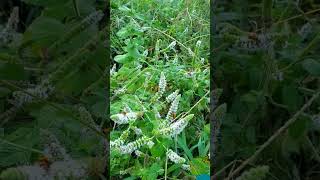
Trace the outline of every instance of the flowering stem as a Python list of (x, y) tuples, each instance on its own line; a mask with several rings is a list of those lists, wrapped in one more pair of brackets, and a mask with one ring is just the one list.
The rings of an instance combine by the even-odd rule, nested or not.
[[(165, 169), (165, 180), (167, 180), (167, 168), (168, 160), (168, 156), (166, 152), (166, 156)], [(167, 151), (168, 151), (168, 150), (167, 149)]]

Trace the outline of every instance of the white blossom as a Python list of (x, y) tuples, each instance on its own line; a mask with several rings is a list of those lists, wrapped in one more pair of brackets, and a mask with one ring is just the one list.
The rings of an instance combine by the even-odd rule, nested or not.
[(142, 130), (140, 128), (134, 127), (134, 131), (136, 134), (137, 135), (142, 135)]
[(170, 149), (169, 149), (167, 153), (168, 158), (173, 162), (177, 164), (184, 163), (185, 163), (186, 160), (185, 159), (181, 157)]
[(124, 141), (120, 139), (117, 139), (113, 141), (110, 141), (110, 147), (113, 148), (118, 148), (125, 143), (124, 142)]
[(173, 49), (176, 45), (176, 41), (173, 41), (173, 42), (169, 44), (168, 48)]
[(177, 111), (178, 107), (181, 96), (180, 94), (176, 96), (170, 107), (166, 117), (166, 120), (171, 121), (173, 120), (173, 116), (172, 118), (173, 114), (175, 114)]
[(187, 48), (188, 52), (190, 56), (194, 56), (194, 52), (189, 48)]
[(114, 94), (117, 95), (119, 95), (125, 93), (126, 90), (128, 90), (124, 87), (116, 90), (115, 90)]
[(204, 64), (205, 60), (206, 59), (202, 58), (200, 60), (201, 64)]
[(168, 96), (167, 96), (166, 100), (167, 102), (171, 102), (178, 96), (179, 90), (177, 90), (175, 91)]
[(194, 71), (187, 71), (185, 74), (185, 75), (187, 78), (191, 78), (194, 77), (195, 73)]
[(149, 138), (145, 136), (144, 136), (139, 139), (135, 141), (131, 142), (126, 145), (124, 145), (120, 146), (120, 152), (123, 154), (129, 154), (138, 149), (142, 146), (148, 143), (150, 138)]
[(110, 70), (110, 76), (112, 76), (116, 74), (116, 64), (114, 64), (112, 68)]
[(167, 84), (166, 79), (166, 78), (163, 72), (161, 72), (159, 83), (159, 93), (162, 95), (164, 92)]
[(141, 157), (143, 154), (144, 153), (138, 150), (136, 150), (135, 153), (138, 157)]
[(196, 47), (198, 47), (198, 49), (201, 45), (202, 41), (198, 40), (196, 43)]
[(154, 142), (153, 141), (149, 141), (148, 140), (147, 145), (150, 149), (154, 146)]
[(178, 56), (176, 54), (173, 60), (173, 63), (176, 64), (178, 64)]
[(174, 136), (180, 134), (184, 129), (187, 125), (190, 120), (194, 117), (194, 114), (191, 114), (187, 116), (183, 118), (182, 118), (177, 121), (173, 123), (168, 127), (166, 128), (160, 129), (160, 134), (168, 136)]
[(146, 50), (143, 52), (143, 56), (147, 57), (148, 55), (148, 50)]
[(186, 164), (182, 164), (182, 169), (187, 170), (185, 171), (190, 171), (191, 169), (190, 170), (190, 165)]
[(121, 113), (113, 115), (110, 117), (115, 123), (120, 124), (128, 124), (130, 122), (134, 121), (139, 117), (139, 113), (135, 112), (127, 112), (129, 113), (124, 112), (126, 113)]
[(169, 60), (169, 56), (165, 53), (164, 54), (164, 58), (168, 61)]
[(155, 116), (156, 118), (161, 119), (161, 116), (158, 110), (155, 109), (154, 112), (155, 110)]

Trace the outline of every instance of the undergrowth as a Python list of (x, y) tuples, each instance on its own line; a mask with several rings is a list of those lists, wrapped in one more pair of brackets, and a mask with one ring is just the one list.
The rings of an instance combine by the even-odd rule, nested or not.
[(173, 1), (141, 0), (123, 1), (111, 1), (111, 18), (112, 22), (111, 43), (112, 62), (111, 77), (111, 107), (110, 111), (113, 128), (110, 135), (110, 153), (111, 175), (112, 179), (171, 179), (192, 178), (200, 174), (209, 174), (210, 125), (209, 120), (209, 64), (208, 60), (209, 50), (209, 14), (208, 1)]
[[(215, 145), (217, 149), (213, 178), (221, 178), (230, 179), (242, 175), (238, 179), (284, 179), (317, 179), (319, 175), (319, 107), (320, 103), (319, 94), (320, 83), (319, 79), (320, 71), (319, 52), (319, 4), (315, 1), (302, 1), (243, 0), (239, 1), (217, 1), (214, 18), (216, 23), (213, 52), (214, 52), (213, 75), (215, 85), (224, 90), (218, 104), (226, 104), (226, 112), (219, 126), (220, 135)], [(248, 169), (265, 167), (269, 167), (255, 177), (251, 178), (253, 171)]]
[(0, 179), (102, 179), (108, 176), (105, 174), (107, 163), (107, 138), (103, 130), (106, 126), (107, 114), (107, 90), (105, 84), (108, 72), (105, 47), (107, 31), (105, 10), (107, 1), (83, 0), (66, 0), (48, 1), (24, 0), (22, 1), (1, 1), (2, 7), (9, 7), (9, 11), (1, 8), (1, 12), (0, 39), (0, 134)]

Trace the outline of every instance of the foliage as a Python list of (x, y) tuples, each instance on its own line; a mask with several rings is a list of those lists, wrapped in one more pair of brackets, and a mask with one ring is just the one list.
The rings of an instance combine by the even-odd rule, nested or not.
[(107, 90), (104, 84), (106, 77), (107, 56), (104, 45), (107, 32), (104, 11), (106, 1), (84, 0), (60, 0), (54, 1), (24, 0), (20, 2), (2, 1), (2, 7), (10, 6), (10, 11), (1, 8), (1, 14), (10, 14), (4, 19), (9, 19), (0, 26), (0, 78), (1, 82), (0, 95), (0, 120), (1, 124), (0, 155), (0, 164), (1, 178), (8, 179), (16, 177), (29, 179), (36, 178), (44, 179), (88, 178), (101, 177), (105, 170), (106, 164), (106, 156), (107, 140), (101, 130), (106, 127), (105, 121), (107, 117), (106, 95)]
[[(220, 127), (220, 138), (217, 144), (216, 170), (219, 174), (219, 179), (233, 173), (234, 167), (241, 167), (240, 171), (253, 164), (264, 164), (270, 167), (267, 179), (317, 179), (317, 175), (319, 159), (319, 125), (318, 127), (320, 102), (318, 97), (311, 104), (307, 103), (313, 94), (319, 92), (320, 83), (319, 78), (320, 68), (319, 63), (319, 4), (314, 1), (293, 1), (289, 0), (279, 1), (266, 0), (262, 1), (250, 0), (242, 0), (238, 1), (218, 1), (214, 9), (214, 19), (216, 23), (213, 52), (215, 54), (213, 64), (214, 81), (215, 85), (223, 89), (223, 93), (220, 99), (220, 104), (226, 103), (227, 110)], [(302, 112), (297, 112), (305, 105), (306, 109)], [(269, 142), (267, 140), (271, 137), (275, 137)], [(283, 126), (289, 121), (288, 127)]]
[(209, 173), (209, 162), (208, 158), (209, 150), (209, 73), (208, 52), (209, 44), (208, 40), (209, 26), (207, 21), (209, 14), (208, 1), (186, 1), (180, 0), (176, 1), (138, 0), (128, 1), (122, 0), (120, 1), (112, 1), (111, 18), (112, 22), (111, 43), (112, 62), (111, 77), (111, 107), (110, 111), (113, 129), (110, 134), (111, 142), (111, 174), (112, 178), (129, 179), (179, 178)]

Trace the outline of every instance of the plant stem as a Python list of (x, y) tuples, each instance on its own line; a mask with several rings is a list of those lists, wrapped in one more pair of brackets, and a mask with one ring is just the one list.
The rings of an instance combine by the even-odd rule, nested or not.
[(44, 153), (42, 151), (27, 147), (22, 146), (8, 141), (3, 139), (0, 139), (0, 141), (2, 141), (4, 143), (18, 148), (26, 150), (37, 153), (42, 154)]
[(168, 156), (166, 152), (166, 156), (165, 169), (165, 180), (167, 180), (167, 168), (168, 160)]
[(320, 90), (318, 90), (316, 94), (314, 94), (310, 100), (306, 103), (304, 105), (299, 111), (295, 113), (293, 117), (290, 119), (281, 127), (263, 144), (262, 144), (256, 152), (250, 157), (243, 162), (237, 169), (233, 171), (227, 179), (228, 180), (230, 179), (238, 173), (248, 165), (248, 164), (253, 162), (262, 152), (264, 150), (279, 136), (288, 129), (290, 125), (294, 123), (301, 114), (318, 98), (320, 94)]

